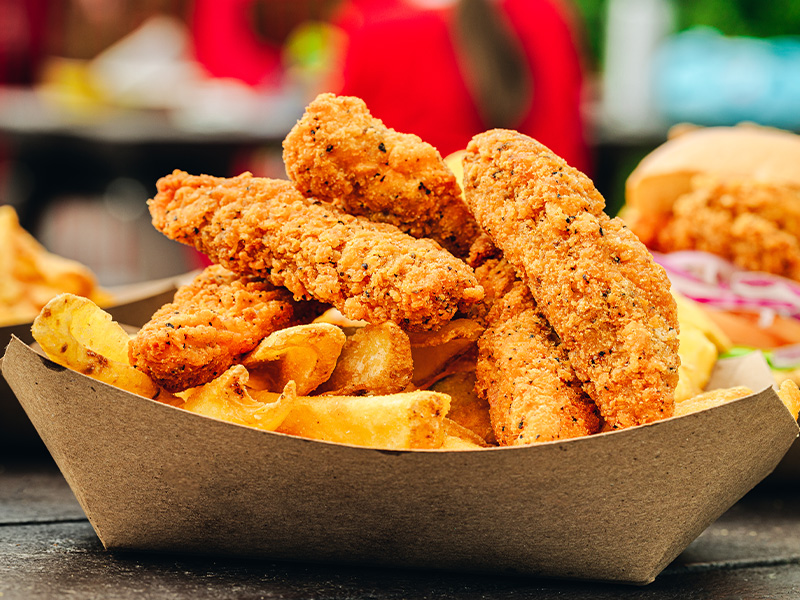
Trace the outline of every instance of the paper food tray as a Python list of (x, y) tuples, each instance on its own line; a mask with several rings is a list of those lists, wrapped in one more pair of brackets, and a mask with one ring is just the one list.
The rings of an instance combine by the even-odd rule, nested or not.
[(774, 469), (799, 432), (797, 424), (771, 388), (713, 409), (644, 426), (572, 440), (523, 447), (462, 451), (387, 451), (314, 441), (253, 429), (204, 417), (119, 390), (49, 361), (15, 337), (8, 346), (2, 365), (3, 373), (71, 487), (104, 546), (108, 549), (184, 553), (521, 574), (647, 584), (710, 524)]
[[(177, 287), (192, 277), (194, 273), (182, 275), (109, 289), (116, 300), (115, 304), (105, 309), (116, 321), (133, 325), (138, 327), (146, 323), (158, 308), (172, 300)], [(4, 380), (0, 379), (0, 447), (40, 446), (41, 442), (32, 425), (17, 401), (12, 391)], [(0, 347), (5, 348), (13, 335), (29, 344), (33, 341), (30, 322), (10, 326), (0, 327)]]

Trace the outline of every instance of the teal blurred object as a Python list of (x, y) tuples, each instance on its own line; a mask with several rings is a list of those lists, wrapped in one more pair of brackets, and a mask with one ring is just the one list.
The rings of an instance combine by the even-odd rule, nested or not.
[(690, 122), (702, 125), (730, 125), (745, 121), (792, 130), (800, 130), (800, 36), (786, 36), (766, 38), (724, 36), (717, 30), (706, 27), (696, 27), (673, 36), (664, 43), (657, 56), (654, 71), (654, 96), (657, 107), (664, 119), (671, 123)]

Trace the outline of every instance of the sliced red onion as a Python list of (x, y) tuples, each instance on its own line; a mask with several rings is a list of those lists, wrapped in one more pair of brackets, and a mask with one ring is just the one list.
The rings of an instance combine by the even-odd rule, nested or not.
[(747, 271), (739, 268), (723, 258), (701, 251), (680, 251), (666, 254), (653, 252), (654, 259), (664, 267), (674, 289), (685, 296), (699, 302), (725, 310), (746, 310), (759, 313), (760, 324), (768, 326), (776, 315), (800, 318), (800, 283), (789, 279), (768, 273)]
[(771, 366), (777, 369), (793, 369), (800, 366), (800, 344), (793, 344), (791, 345), (783, 346), (770, 351), (768, 358)]

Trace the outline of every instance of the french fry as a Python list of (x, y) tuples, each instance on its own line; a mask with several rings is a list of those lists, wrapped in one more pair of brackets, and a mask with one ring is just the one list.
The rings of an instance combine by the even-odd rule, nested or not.
[(414, 391), (382, 396), (304, 396), (298, 397), (289, 415), (277, 430), (283, 433), (320, 440), (385, 449), (429, 449), (440, 448), (445, 440), (446, 428), (444, 423), (450, 401), (449, 395), (427, 391)]
[(100, 287), (90, 270), (78, 262), (48, 252), (37, 240), (21, 227), (15, 210), (9, 205), (0, 206), (0, 282), (0, 325), (24, 322), (33, 318), (48, 301), (60, 293), (70, 293), (88, 298), (101, 305), (108, 305), (112, 296)]
[(370, 324), (360, 328), (347, 338), (334, 370), (329, 379), (316, 390), (320, 393), (343, 396), (348, 395), (384, 395), (400, 392), (406, 389), (410, 383), (414, 367), (409, 339), (408, 335), (396, 324), (389, 322), (377, 325)]
[(795, 419), (798, 419), (798, 415), (800, 414), (800, 390), (797, 385), (793, 380), (786, 380), (781, 383), (777, 393), (779, 397)]
[(478, 449), (491, 446), (484, 439), (473, 431), (461, 425), (452, 419), (446, 418), (445, 420), (446, 436), (440, 449), (444, 450), (467, 449)]
[(163, 390), (145, 374), (133, 368), (128, 362), (127, 346), (131, 338), (120, 325), (113, 321), (112, 317), (87, 298), (70, 294), (60, 294), (48, 302), (33, 322), (31, 334), (51, 360), (93, 378), (145, 397), (172, 404), (181, 404), (181, 400)]
[(674, 416), (681, 416), (717, 406), (736, 399), (744, 397), (753, 393), (751, 389), (744, 386), (737, 386), (735, 387), (718, 389), (705, 392), (688, 399), (675, 403)]
[(447, 376), (433, 384), (429, 389), (446, 394), (451, 397), (448, 419), (469, 431), (487, 445), (497, 443), (490, 419), (488, 402), (477, 395), (474, 388), (475, 382), (475, 371), (466, 371)]
[(466, 352), (474, 346), (484, 329), (478, 322), (468, 319), (455, 319), (438, 330), (430, 332), (413, 333), (409, 334), (411, 344), (414, 367), (412, 382), (416, 387), (426, 388), (443, 375), (449, 363)]
[(326, 323), (311, 323), (291, 327), (276, 331), (268, 336), (241, 361), (250, 374), (250, 387), (259, 390), (276, 391), (284, 389), (288, 381), (294, 381), (299, 395), (308, 394), (331, 377), (347, 337), (338, 326)]
[(678, 402), (689, 399), (701, 393), (707, 384), (718, 357), (718, 351), (715, 345), (700, 329), (689, 323), (681, 323), (681, 329), (679, 335), (680, 344), (678, 353), (682, 362), (679, 368), (679, 378), (675, 393), (675, 401)]
[(268, 394), (254, 398), (247, 389), (249, 375), (244, 365), (234, 365), (219, 377), (206, 384), (193, 388), (182, 393), (185, 400), (183, 408), (189, 411), (222, 420), (249, 426), (268, 431), (275, 431), (289, 414), (297, 397), (295, 381), (288, 382), (280, 395)]

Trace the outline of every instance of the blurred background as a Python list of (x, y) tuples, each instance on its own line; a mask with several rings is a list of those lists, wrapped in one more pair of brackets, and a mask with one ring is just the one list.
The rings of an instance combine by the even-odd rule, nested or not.
[(150, 226), (146, 205), (158, 178), (176, 169), (227, 177), (247, 170), (261, 176), (284, 177), (280, 143), (314, 95), (326, 91), (361, 96), (373, 114), (398, 131), (414, 133), (436, 146), (443, 157), (464, 147), (472, 135), (491, 127), (509, 127), (537, 138), (592, 177), (614, 215), (624, 201), (624, 180), (642, 157), (664, 141), (673, 124), (725, 125), (748, 121), (800, 131), (800, 3), (790, 0), (317, 0), (0, 0), (0, 203), (15, 206), (23, 225), (52, 252), (81, 261), (94, 270), (102, 284), (111, 286), (179, 274), (199, 266), (203, 259), (193, 251), (168, 240)]

